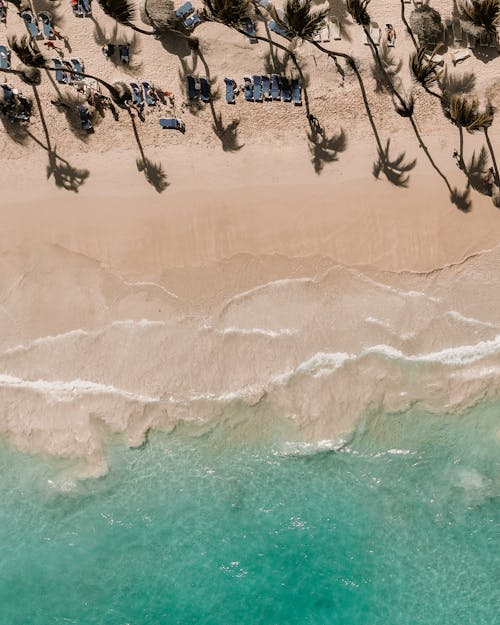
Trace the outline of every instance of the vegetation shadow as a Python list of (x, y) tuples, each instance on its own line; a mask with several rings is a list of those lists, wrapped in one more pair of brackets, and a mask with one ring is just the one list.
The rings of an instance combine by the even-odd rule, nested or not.
[(405, 162), (406, 156), (405, 152), (400, 153), (394, 157), (390, 157), (390, 143), (391, 139), (388, 138), (385, 146), (382, 150), (378, 149), (378, 157), (373, 166), (373, 176), (378, 179), (382, 172), (389, 182), (396, 186), (407, 188), (409, 181), (409, 172), (414, 169), (418, 159)]

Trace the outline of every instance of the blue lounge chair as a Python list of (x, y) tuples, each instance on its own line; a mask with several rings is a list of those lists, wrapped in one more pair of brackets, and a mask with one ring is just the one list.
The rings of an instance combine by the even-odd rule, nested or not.
[(147, 105), (150, 106), (155, 106), (157, 102), (157, 101), (152, 85), (146, 81), (143, 81), (142, 84), (144, 95), (145, 100)]
[(294, 78), (291, 82), (292, 96), (292, 102), (293, 102), (295, 106), (301, 106), (302, 104), (301, 92), (302, 90), (298, 79)]
[(80, 118), (81, 122), (81, 126), (83, 130), (91, 131), (93, 128), (92, 123), (90, 119), (88, 110), (86, 106), (82, 104), (78, 104), (78, 111)]
[(138, 84), (134, 82), (130, 82), (130, 86), (132, 91), (132, 100), (133, 104), (139, 107), (141, 107), (144, 105), (144, 101), (142, 95), (142, 89)]
[(193, 76), (189, 75), (188, 77), (187, 75), (187, 84), (188, 96), (189, 100), (194, 100), (197, 94), (195, 78)]
[(257, 102), (261, 102), (263, 101), (262, 90), (262, 80), (260, 75), (254, 75), (253, 78), (253, 93), (254, 101)]
[(162, 129), (173, 129), (181, 131), (183, 134), (185, 131), (185, 123), (180, 120), (176, 118), (160, 118), (159, 123)]
[(186, 2), (182, 5), (175, 11), (175, 15), (177, 18), (184, 19), (190, 15), (194, 10), (192, 3), (190, 1)]
[(278, 25), (273, 19), (268, 22), (268, 26), (271, 31), (287, 39), (290, 39), (290, 33)]
[(263, 96), (266, 100), (270, 100), (272, 99), (271, 90), (271, 84), (270, 79), (268, 75), (263, 75), (262, 77), (261, 75), (262, 85), (262, 92)]
[(30, 100), (23, 96), (24, 95), (19, 94), (17, 98), (20, 107), (16, 116), (17, 119), (23, 121), (29, 121), (31, 114), (31, 110), (32, 106)]
[(226, 77), (224, 80), (226, 87), (226, 102), (229, 104), (235, 104), (235, 90), (236, 84), (234, 80)]
[(280, 81), (281, 93), (282, 101), (286, 102), (290, 102), (292, 98), (292, 95), (290, 82), (288, 78), (283, 76), (284, 77), (280, 77)]
[(52, 19), (49, 13), (43, 11), (38, 13), (38, 17), (42, 24), (42, 28), (44, 36), (48, 39), (54, 39), (55, 37), (53, 28), (52, 23)]
[(55, 73), (56, 81), (63, 84), (68, 84), (68, 76), (64, 70), (64, 66), (62, 62), (59, 58), (53, 58), (52, 60), (53, 64), (57, 71)]
[(37, 24), (36, 19), (34, 15), (31, 11), (27, 10), (21, 13), (21, 16), (25, 22), (26, 26), (31, 37), (37, 38), (41, 34)]
[(206, 78), (200, 78), (200, 98), (202, 102), (206, 103), (210, 102), (211, 96), (211, 86), (209, 82)]
[(244, 76), (244, 96), (246, 101), (253, 101), (253, 84), (252, 79), (248, 76)]
[(85, 17), (88, 17), (92, 15), (91, 2), (91, 0), (78, 0), (78, 3), (81, 14)]
[(2, 89), (4, 94), (4, 106), (8, 105), (12, 102), (14, 98), (14, 93), (13, 95), (12, 89), (8, 84), (4, 83), (0, 85)]
[(194, 29), (201, 21), (200, 17), (196, 14), (190, 16), (186, 19), (183, 21), (185, 27), (190, 30), (194, 30)]
[(119, 55), (121, 62), (125, 64), (129, 64), (129, 45), (119, 45)]
[(254, 0), (256, 4), (264, 8), (268, 8), (271, 3), (271, 0)]
[(255, 24), (252, 19), (248, 18), (247, 18), (245, 22), (245, 32), (247, 33), (250, 43), (258, 43), (258, 39), (256, 37), (256, 31)]
[(281, 100), (281, 90), (279, 76), (276, 74), (272, 74), (272, 84), (271, 88), (272, 98), (274, 100)]
[[(72, 58), (71, 61), (71, 65), (74, 70), (82, 74), (84, 73), (84, 68), (83, 64), (81, 60), (77, 58)], [(72, 74), (72, 79), (75, 81), (81, 81), (85, 78), (83, 76), (75, 75), (77, 74)]]
[(0, 45), (0, 69), (9, 69), (10, 67), (10, 51), (6, 46), (2, 45)]

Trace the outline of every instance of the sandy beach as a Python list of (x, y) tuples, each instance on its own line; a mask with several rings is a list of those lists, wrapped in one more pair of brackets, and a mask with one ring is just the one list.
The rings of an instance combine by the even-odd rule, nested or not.
[[(52, 148), (65, 163), (69, 190), (57, 186), (48, 158), (45, 131), (39, 114), (35, 112), (27, 134), (1, 133), (0, 290), (0, 383), (2, 390), (0, 429), (20, 448), (83, 457), (102, 469), (102, 431), (124, 432), (132, 444), (140, 444), (149, 428), (170, 429), (183, 420), (213, 421), (234, 402), (287, 419), (305, 441), (343, 437), (363, 414), (380, 406), (396, 411), (420, 401), (428, 408), (450, 410), (466, 406), (498, 388), (500, 213), (488, 196), (471, 188), (466, 211), (451, 202), (448, 187), (430, 164), (406, 120), (395, 113), (389, 95), (376, 93), (369, 47), (362, 45), (359, 26), (343, 21), (343, 40), (330, 44), (358, 58), (373, 114), (384, 147), (390, 138), (391, 155), (404, 154), (404, 162), (415, 163), (402, 187), (372, 175), (377, 149), (352, 72), (341, 78), (330, 60), (304, 42), (296, 53), (306, 75), (309, 106), (333, 142), (320, 148), (311, 142), (305, 109), (281, 102), (248, 103), (240, 95), (234, 108), (223, 102), (223, 77), (266, 71), (269, 49), (263, 42), (253, 45), (220, 24), (202, 24), (196, 32), (220, 96), (213, 105), (225, 128), (237, 119), (237, 132), (214, 133), (210, 107), (193, 110), (185, 103), (183, 72), (203, 72), (188, 49), (164, 50), (161, 42), (114, 25), (94, 2), (95, 20), (75, 20), (66, 4), (53, 3), (58, 25), (71, 42), (71, 54), (84, 59), (87, 70), (111, 81), (145, 78), (175, 95), (175, 104), (161, 104), (147, 111), (144, 123), (135, 118), (138, 141), (129, 115), (122, 110), (116, 123), (108, 112), (89, 137), (72, 131), (64, 114), (49, 103), (59, 87), (47, 76), (38, 90)], [(412, 46), (399, 18), (399, 4), (373, 0), (369, 11), (380, 24), (393, 23), (398, 34), (394, 56), (403, 58), (403, 84), (415, 92), (415, 118), (424, 143), (452, 188), (464, 193), (467, 181), (451, 156), (459, 137), (433, 98), (409, 82), (406, 59)], [(473, 56), (451, 73), (475, 72), (477, 95), (500, 104), (499, 59)], [(133, 54), (129, 67), (110, 63), (100, 52), (102, 33), (131, 42)], [(135, 162), (144, 157), (162, 166), (167, 187), (159, 194)], [(160, 131), (157, 119), (166, 115), (183, 117), (186, 135)], [(466, 161), (482, 148), (483, 135), (465, 135)], [(500, 145), (497, 120), (489, 132), (494, 147)], [(12, 9), (6, 32), (21, 28)], [(451, 9), (445, 1), (433, 3), (446, 17)], [(332, 4), (332, 13), (342, 18), (340, 6)], [(3, 76), (20, 87), (17, 76)]]

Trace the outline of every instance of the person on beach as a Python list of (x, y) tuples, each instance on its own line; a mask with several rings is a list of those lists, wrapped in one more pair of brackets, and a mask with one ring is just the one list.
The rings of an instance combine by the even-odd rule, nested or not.
[(64, 56), (64, 52), (62, 48), (58, 46), (52, 41), (45, 41), (44, 44), (48, 48), (54, 51), (60, 55), (61, 57)]

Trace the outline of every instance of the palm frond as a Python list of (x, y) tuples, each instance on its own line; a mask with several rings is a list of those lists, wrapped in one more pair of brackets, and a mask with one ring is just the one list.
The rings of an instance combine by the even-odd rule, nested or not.
[(251, 0), (203, 0), (205, 7), (205, 12), (207, 19), (219, 22), (231, 27), (238, 27), (244, 24), (247, 19), (251, 16)]
[(118, 22), (123, 24), (127, 24), (134, 20), (135, 16), (135, 5), (129, 0), (97, 0), (104, 13), (111, 17)]
[(496, 28), (500, 23), (500, 0), (462, 0), (460, 4), (461, 11), (460, 16), (466, 31), (470, 30), (471, 34), (479, 34), (482, 30), (491, 33), (496, 33)]
[(367, 10), (368, 5), (371, 0), (346, 0), (346, 4), (347, 10), (355, 22), (360, 25), (364, 26), (368, 26), (370, 23), (370, 17)]
[(269, 11), (278, 25), (293, 36), (302, 39), (311, 39), (323, 24), (328, 12), (328, 7), (313, 8), (312, 4), (312, 0), (287, 0), (282, 12), (278, 11), (274, 6), (269, 6)]
[(429, 89), (440, 80), (443, 72), (438, 63), (434, 60), (435, 50), (428, 58), (425, 46), (420, 46), (416, 52), (411, 55), (410, 60), (410, 69), (413, 76), (417, 82), (421, 84), (424, 88)]
[(32, 47), (29, 37), (26, 35), (19, 37), (16, 35), (12, 35), (8, 40), (10, 48), (17, 56), (21, 62), (23, 64), (30, 67), (42, 68), (46, 65), (46, 60), (40, 52)]

